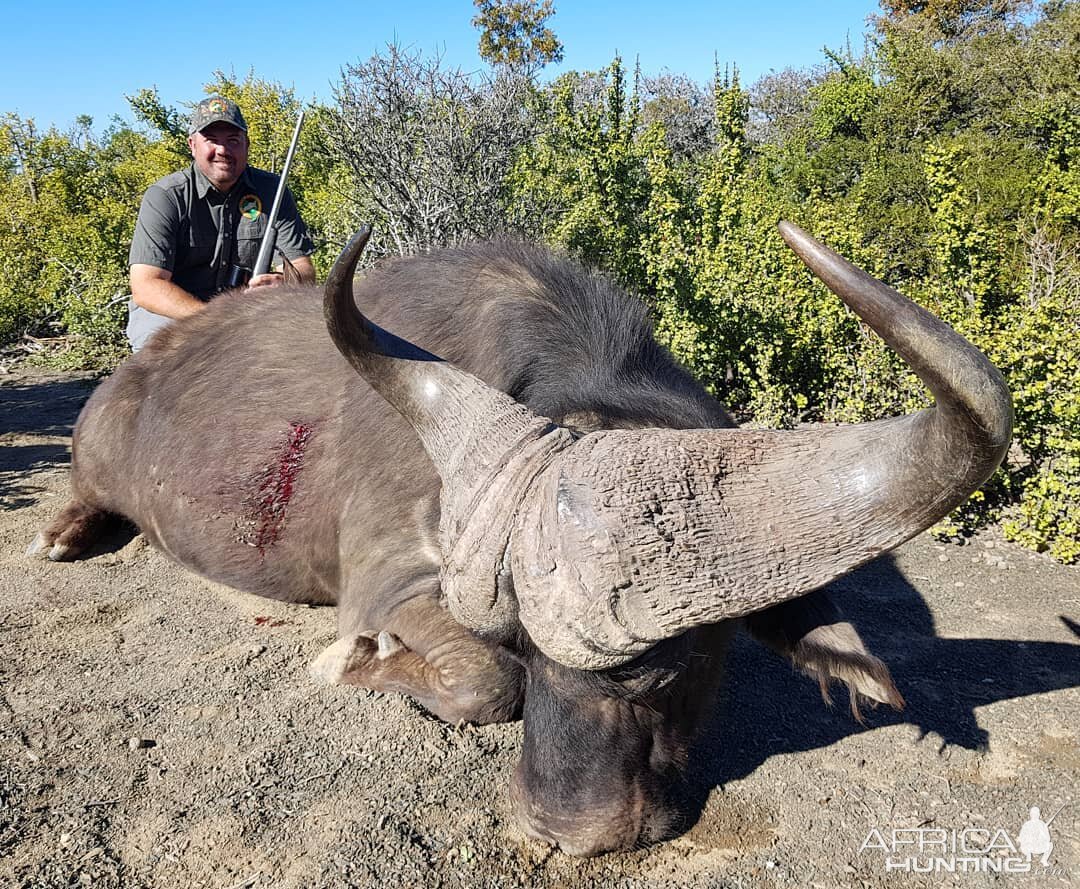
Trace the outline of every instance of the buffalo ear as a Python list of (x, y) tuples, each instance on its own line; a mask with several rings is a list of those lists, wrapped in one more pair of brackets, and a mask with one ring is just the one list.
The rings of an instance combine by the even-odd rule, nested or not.
[(819, 590), (808, 595), (756, 613), (744, 619), (744, 624), (753, 636), (786, 658), (799, 670), (818, 681), (823, 698), (830, 703), (829, 685), (837, 679), (848, 686), (852, 714), (857, 721), (862, 722), (860, 703), (884, 703), (898, 710), (904, 707), (904, 699), (896, 688), (887, 665), (868, 651), (854, 627), (842, 619), (827, 592)]
[(282, 269), (285, 284), (290, 285), (302, 284), (302, 279), (300, 274), (291, 261), (283, 254), (283, 253), (281, 254), (282, 262)]
[(794, 665), (808, 675), (817, 679), (825, 701), (830, 701), (828, 687), (831, 680), (839, 680), (848, 685), (852, 715), (861, 723), (860, 700), (867, 699), (872, 702), (887, 704), (897, 710), (903, 709), (904, 700), (895, 686), (888, 668), (882, 661), (868, 652), (852, 625), (846, 621), (813, 629), (798, 641), (789, 656)]

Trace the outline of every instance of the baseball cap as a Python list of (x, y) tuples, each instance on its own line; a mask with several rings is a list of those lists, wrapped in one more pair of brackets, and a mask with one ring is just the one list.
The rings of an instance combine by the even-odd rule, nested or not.
[(188, 131), (189, 136), (214, 123), (223, 122), (230, 124), (245, 132), (247, 131), (247, 124), (237, 104), (231, 100), (218, 96), (211, 96), (199, 102), (193, 110), (190, 119)]

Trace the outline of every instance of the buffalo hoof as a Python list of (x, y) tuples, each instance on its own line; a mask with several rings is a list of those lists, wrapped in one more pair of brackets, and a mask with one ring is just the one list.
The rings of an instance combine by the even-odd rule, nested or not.
[(28, 556), (44, 556), (49, 547), (49, 543), (44, 533), (40, 532), (31, 543), (27, 549), (25, 554)]
[(405, 649), (405, 647), (397, 637), (386, 631), (379, 631), (377, 638), (377, 648), (376, 657), (380, 660), (384, 660)]
[(309, 666), (309, 674), (318, 684), (331, 685), (340, 683), (343, 677), (351, 671), (356, 663), (370, 656), (372, 642), (365, 634), (358, 633), (341, 638), (325, 649)]
[(386, 631), (376, 633), (372, 631), (355, 633), (339, 639), (323, 651), (309, 666), (309, 674), (317, 683), (329, 685), (342, 683), (347, 675), (362, 669), (373, 661), (383, 661), (400, 652), (407, 650), (397, 637)]
[(451, 724), (461, 721), (481, 724), (508, 721), (520, 714), (520, 677), (517, 672), (492, 659), (485, 648), (474, 642), (473, 658), (466, 655), (446, 660), (438, 666), (429, 662), (393, 633), (385, 630), (352, 633), (339, 639), (322, 651), (309, 666), (309, 674), (316, 683), (327, 685), (354, 685), (380, 692), (406, 694), (437, 717)]
[(112, 524), (116, 517), (105, 511), (76, 499), (71, 499), (50, 523), (42, 529), (26, 551), (29, 556), (45, 556), (50, 560), (56, 562), (72, 561), (88, 550)]
[(78, 549), (58, 542), (51, 545), (45, 533), (41, 531), (26, 550), (26, 555), (33, 557), (44, 557), (51, 561), (57, 562), (72, 561), (78, 554)]
[(393, 634), (387, 631), (356, 633), (338, 640), (323, 651), (309, 667), (309, 673), (314, 680), (320, 684), (340, 684), (346, 675), (355, 672), (374, 661), (385, 661), (402, 652), (408, 651), (405, 645)]

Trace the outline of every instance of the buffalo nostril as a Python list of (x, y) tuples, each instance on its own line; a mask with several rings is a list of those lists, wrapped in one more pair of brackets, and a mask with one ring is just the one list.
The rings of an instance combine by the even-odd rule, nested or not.
[(529, 818), (520, 812), (515, 812), (515, 819), (518, 825), (529, 838), (535, 841), (543, 843), (547, 845), (558, 845), (555, 839), (546, 834), (542, 829)]
[(550, 830), (519, 815), (517, 820), (520, 827), (531, 839), (557, 848), (564, 853), (576, 857), (592, 857), (622, 848), (628, 848), (631, 846), (593, 836), (587, 836), (584, 830), (581, 835), (567, 835), (558, 830)]
[(557, 843), (560, 850), (569, 855), (582, 858), (594, 857), (605, 853), (615, 851), (623, 847), (597, 841), (592, 842), (573, 839), (562, 839)]
[(534, 801), (517, 786), (512, 784), (511, 795), (512, 811), (520, 828), (530, 839), (558, 848), (566, 854), (576, 857), (592, 857), (609, 852), (634, 848), (643, 834), (633, 818), (613, 817), (556, 816), (538, 809)]

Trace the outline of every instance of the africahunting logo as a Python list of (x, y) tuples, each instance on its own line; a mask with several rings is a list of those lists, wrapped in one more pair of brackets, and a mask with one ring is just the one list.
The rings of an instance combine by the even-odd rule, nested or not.
[(1068, 875), (1068, 870), (1051, 866), (1051, 856), (1054, 849), (1050, 826), (1064, 808), (1064, 803), (1045, 821), (1039, 807), (1030, 808), (1028, 818), (1015, 833), (1005, 828), (968, 827), (955, 829), (922, 826), (911, 828), (872, 828), (859, 848), (859, 856), (879, 854), (884, 856), (883, 867), (884, 872), (933, 873), (1003, 873), (1007, 874)]

